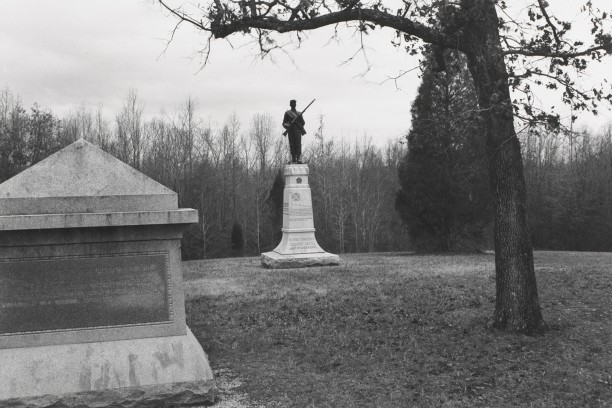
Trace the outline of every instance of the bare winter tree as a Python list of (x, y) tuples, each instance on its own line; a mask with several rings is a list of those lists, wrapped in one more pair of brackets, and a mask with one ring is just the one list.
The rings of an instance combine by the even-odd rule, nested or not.
[(264, 176), (266, 167), (269, 165), (275, 138), (274, 139), (275, 122), (273, 117), (268, 114), (255, 114), (252, 119), (251, 124), (251, 138), (255, 141), (256, 155), (259, 163), (259, 171), (261, 176)]
[[(429, 43), (440, 49), (457, 49), (466, 56), (477, 94), (490, 162), (490, 183), (494, 197), (495, 213), (496, 301), (494, 324), (498, 328), (529, 333), (544, 326), (536, 285), (532, 250), (526, 217), (526, 194), (519, 140), (516, 135), (514, 119), (521, 117), (529, 123), (542, 122), (550, 126), (559, 126), (559, 116), (554, 113), (540, 111), (533, 106), (533, 84), (561, 89), (563, 101), (576, 109), (596, 109), (599, 101), (612, 98), (599, 87), (584, 91), (575, 82), (572, 72), (583, 72), (590, 60), (599, 60), (607, 53), (612, 53), (612, 37), (603, 30), (609, 22), (608, 15), (592, 8), (590, 1), (584, 1), (583, 11), (589, 15), (593, 27), (591, 37), (577, 40), (569, 39), (571, 23), (562, 21), (551, 14), (546, 0), (531, 0), (525, 9), (526, 19), (519, 21), (508, 16), (505, 2), (500, 0), (460, 0), (404, 1), (396, 8), (387, 7), (382, 0), (319, 0), (307, 5), (297, 0), (207, 0), (192, 6), (184, 4), (172, 5), (169, 0), (158, 0), (160, 4), (178, 19), (178, 24), (187, 23), (210, 34), (205, 53), (207, 58), (211, 40), (239, 34), (250, 36), (255, 39), (263, 56), (277, 48), (276, 33), (297, 32), (296, 42), (302, 41), (299, 32), (344, 24), (357, 30), (362, 36), (377, 27), (387, 27), (395, 30), (397, 43), (404, 45), (409, 52), (417, 54), (424, 43)], [(525, 98), (511, 98), (511, 90)], [(442, 59), (440, 69), (445, 68)]]
[(112, 132), (111, 131), (109, 122), (104, 118), (102, 111), (102, 105), (101, 103), (97, 105), (94, 120), (94, 130), (93, 139), (94, 143), (103, 149), (107, 151), (110, 149), (111, 137)]
[(269, 167), (272, 150), (274, 143), (274, 135), (275, 125), (274, 120), (270, 114), (255, 114), (251, 120), (250, 139), (254, 141), (255, 149), (255, 156), (258, 162), (258, 174), (255, 193), (256, 201), (255, 203), (256, 239), (258, 251), (261, 251), (260, 237), (261, 235), (261, 217), (264, 207), (268, 184), (272, 176), (272, 170), (274, 167)]
[(71, 109), (67, 117), (62, 120), (62, 135), (63, 139), (70, 142), (75, 141), (81, 138), (84, 138), (90, 141), (93, 141), (94, 127), (94, 115), (91, 107), (85, 104), (82, 104), (72, 109)]
[(136, 90), (131, 89), (126, 96), (123, 107), (116, 116), (118, 145), (117, 146), (117, 154), (120, 159), (138, 169), (140, 168), (142, 153), (144, 146), (142, 127), (142, 114), (144, 107), (142, 102), (139, 98)]

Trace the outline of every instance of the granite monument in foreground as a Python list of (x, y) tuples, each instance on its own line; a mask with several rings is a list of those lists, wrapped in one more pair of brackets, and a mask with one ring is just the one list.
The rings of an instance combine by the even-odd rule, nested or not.
[(180, 240), (184, 229), (198, 219), (197, 211), (178, 208), (177, 194), (86, 141), (81, 139), (0, 185), (0, 405), (23, 406), (160, 406), (200, 403), (213, 400), (216, 389), (206, 355), (186, 324), (181, 268)]
[(282, 239), (278, 246), (271, 252), (261, 254), (261, 261), (263, 266), (276, 269), (332, 265), (339, 265), (339, 259), (337, 255), (325, 252), (316, 241), (313, 217), (311, 193), (308, 181), (309, 170), (307, 164), (293, 164), (284, 166), (285, 186), (283, 197), (283, 218)]

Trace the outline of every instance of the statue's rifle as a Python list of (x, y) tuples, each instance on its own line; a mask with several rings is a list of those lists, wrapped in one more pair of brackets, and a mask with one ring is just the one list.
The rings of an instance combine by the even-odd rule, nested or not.
[(283, 136), (287, 136), (288, 132), (288, 131), (291, 127), (296, 121), (297, 119), (301, 117), (306, 110), (313, 104), (316, 99), (313, 99), (306, 107), (306, 108), (299, 113), (292, 121), (287, 128), (288, 129), (283, 132)]

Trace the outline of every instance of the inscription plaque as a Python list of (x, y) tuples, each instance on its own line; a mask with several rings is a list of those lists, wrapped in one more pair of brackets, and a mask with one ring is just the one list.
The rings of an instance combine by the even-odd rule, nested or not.
[(0, 335), (20, 333), (143, 324), (166, 322), (171, 320), (171, 303), (169, 293), (168, 261), (166, 253), (141, 253), (137, 254), (113, 254), (101, 256), (8, 260), (0, 261)]
[(309, 236), (305, 237), (294, 237), (288, 238), (289, 248), (290, 251), (310, 250), (319, 248), (314, 236)]

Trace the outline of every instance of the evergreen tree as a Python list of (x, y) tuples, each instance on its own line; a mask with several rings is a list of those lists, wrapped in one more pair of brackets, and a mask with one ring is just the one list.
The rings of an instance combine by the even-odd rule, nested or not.
[(244, 247), (244, 238), (243, 231), (241, 226), (238, 222), (234, 222), (231, 233), (231, 246), (234, 254), (242, 254)]
[(476, 93), (471, 82), (464, 57), (455, 51), (434, 52), (430, 49), (424, 62), (422, 81), (412, 108), (412, 128), (407, 136), (408, 151), (398, 170), (400, 188), (396, 196), (396, 208), (408, 228), (410, 237), (417, 250), (429, 252), (469, 252), (483, 250), (485, 230), (491, 221), (491, 197), (488, 189), (487, 164), (482, 127), (478, 115)]
[(265, 230), (267, 231), (263, 247), (267, 250), (271, 250), (277, 246), (282, 237), (283, 211), (283, 206), (285, 182), (283, 170), (282, 167), (278, 169), (271, 187), (265, 200), (267, 217)]

